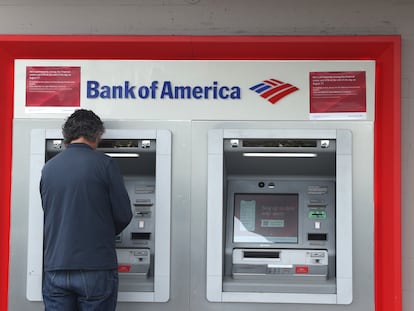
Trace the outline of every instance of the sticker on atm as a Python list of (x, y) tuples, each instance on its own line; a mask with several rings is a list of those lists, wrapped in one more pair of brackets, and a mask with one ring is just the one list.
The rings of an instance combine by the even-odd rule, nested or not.
[(118, 272), (121, 273), (125, 273), (130, 272), (131, 268), (131, 265), (118, 265)]
[(295, 273), (298, 274), (308, 274), (309, 272), (309, 267), (307, 266), (296, 266), (295, 269)]
[(315, 210), (311, 210), (310, 212), (309, 210), (308, 217), (310, 219), (327, 219), (327, 215), (326, 211)]

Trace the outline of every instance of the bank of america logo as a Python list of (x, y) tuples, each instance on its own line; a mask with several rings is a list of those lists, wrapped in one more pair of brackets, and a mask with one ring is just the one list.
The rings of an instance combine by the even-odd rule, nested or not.
[(281, 99), (286, 96), (298, 90), (298, 88), (288, 83), (284, 82), (274, 79), (268, 79), (250, 88), (250, 90), (254, 91), (262, 97), (266, 99), (271, 103), (274, 104)]

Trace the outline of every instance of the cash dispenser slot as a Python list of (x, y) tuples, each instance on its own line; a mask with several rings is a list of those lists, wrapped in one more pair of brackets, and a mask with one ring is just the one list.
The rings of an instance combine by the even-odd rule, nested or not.
[(328, 239), (328, 235), (325, 233), (308, 233), (308, 241), (327, 241)]
[(243, 251), (244, 258), (268, 258), (279, 259), (280, 257), (280, 252), (278, 251)]
[(151, 206), (154, 204), (149, 200), (136, 200), (136, 201), (133, 205), (137, 207), (140, 206)]
[(150, 240), (151, 234), (150, 232), (131, 232), (131, 240)]

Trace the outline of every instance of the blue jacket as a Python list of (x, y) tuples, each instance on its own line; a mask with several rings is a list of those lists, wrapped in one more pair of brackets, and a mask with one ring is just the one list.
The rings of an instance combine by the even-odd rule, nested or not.
[(63, 270), (76, 270), (80, 269), (93, 270), (117, 269), (117, 261), (115, 247), (115, 236), (121, 232), (129, 223), (132, 217), (130, 201), (118, 167), (113, 159), (83, 143), (68, 144), (66, 149), (47, 162), (42, 171), (40, 190), (44, 215), (44, 271)]

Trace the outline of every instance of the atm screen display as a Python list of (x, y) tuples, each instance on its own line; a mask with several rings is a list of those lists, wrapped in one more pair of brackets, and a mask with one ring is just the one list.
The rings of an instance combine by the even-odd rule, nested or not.
[(243, 243), (298, 243), (298, 224), (299, 194), (273, 194), (235, 194), (234, 211), (233, 236), (233, 241)]

